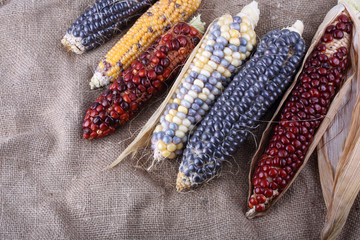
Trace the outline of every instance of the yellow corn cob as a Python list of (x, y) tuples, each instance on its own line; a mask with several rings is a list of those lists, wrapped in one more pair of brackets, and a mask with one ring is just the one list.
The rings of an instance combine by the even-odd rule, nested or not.
[(91, 80), (90, 85), (92, 89), (95, 88), (107, 85), (110, 81), (112, 81), (138, 57), (146, 49), (162, 34), (171, 27), (172, 24), (186, 20), (199, 6), (202, 0), (158, 0), (147, 12), (143, 14), (129, 30), (116, 44), (107, 54), (103, 60), (99, 64), (94, 75)]

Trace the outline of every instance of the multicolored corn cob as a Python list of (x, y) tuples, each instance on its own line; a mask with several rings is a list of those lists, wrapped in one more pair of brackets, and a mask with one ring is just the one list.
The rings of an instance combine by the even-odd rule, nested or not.
[(142, 52), (146, 49), (161, 35), (171, 28), (172, 25), (181, 21), (186, 21), (189, 16), (194, 13), (201, 3), (201, 0), (159, 0), (140, 17), (128, 31), (107, 54), (104, 59), (100, 62), (90, 83), (91, 89), (104, 86), (113, 81), (120, 75), (122, 71), (129, 67), (132, 62), (139, 57)]
[(191, 20), (190, 24), (184, 23), (178, 23), (158, 39), (135, 61), (131, 65), (116, 81), (109, 86), (108, 90), (99, 97), (87, 111), (83, 124), (83, 137), (86, 139), (100, 138), (114, 132), (119, 125), (126, 122), (135, 115), (143, 105), (164, 87), (164, 82), (176, 74), (180, 70), (182, 65), (200, 40), (203, 35), (199, 32), (203, 32), (205, 23), (201, 23), (200, 16)]
[(156, 127), (151, 138), (155, 161), (159, 161), (165, 158), (173, 159), (182, 152), (183, 147), (187, 140), (187, 136), (194, 127), (196, 123), (200, 122), (210, 107), (215, 101), (216, 97), (220, 95), (224, 87), (228, 85), (232, 74), (243, 62), (250, 54), (256, 42), (256, 35), (253, 29), (257, 24), (259, 17), (259, 12), (256, 1), (244, 7), (238, 15), (233, 17), (227, 13), (214, 22), (205, 36), (201, 46), (198, 50), (190, 66), (160, 119), (160, 123)]
[(348, 65), (348, 51), (350, 46), (351, 40), (352, 25), (346, 12), (336, 18), (332, 24), (327, 27), (321, 39), (307, 59), (300, 75), (297, 83), (284, 103), (283, 108), (280, 113), (279, 123), (275, 125), (267, 148), (256, 164), (252, 176), (252, 194), (249, 199), (247, 217), (250, 218), (255, 217), (257, 212), (261, 212), (269, 208), (272, 203), (283, 190), (288, 187), (294, 176), (302, 165), (306, 154), (316, 132), (322, 121), (326, 115), (330, 105), (342, 84), (344, 75)]
[(124, 0), (120, 1), (116, 0), (97, 0), (93, 5), (87, 8), (84, 12), (71, 26), (67, 31), (61, 42), (67, 49), (72, 51), (75, 53), (80, 54), (93, 49), (101, 45), (110, 39), (114, 35), (118, 33), (127, 26), (127, 24), (136, 18), (153, 4), (157, 0)]
[(258, 45), (255, 53), (253, 56), (240, 71), (226, 89), (194, 132), (184, 152), (177, 179), (177, 190), (180, 191), (197, 186), (217, 175), (223, 161), (236, 152), (242, 142), (246, 139), (248, 132), (255, 128), (259, 119), (264, 115), (277, 98), (281, 96), (288, 86), (297, 70), (300, 64), (305, 51), (305, 43), (301, 36), (303, 29), (303, 22), (297, 21), (293, 26), (286, 29), (278, 30), (274, 30), (266, 34)]

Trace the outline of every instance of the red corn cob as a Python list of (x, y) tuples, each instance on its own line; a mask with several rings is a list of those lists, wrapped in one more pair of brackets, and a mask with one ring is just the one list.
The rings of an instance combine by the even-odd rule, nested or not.
[(114, 132), (118, 126), (126, 122), (154, 95), (163, 89), (165, 81), (173, 76), (182, 68), (178, 67), (185, 62), (188, 56), (192, 51), (200, 40), (201, 35), (197, 29), (185, 23), (182, 22), (177, 24), (161, 37), (136, 60), (131, 65), (128, 69), (123, 72), (121, 76), (117, 78), (115, 82), (110, 85), (107, 91), (100, 96), (91, 106), (87, 111), (83, 124), (83, 137), (86, 139), (100, 138)]
[(343, 78), (347, 68), (348, 62), (348, 50), (350, 46), (350, 42), (352, 26), (347, 13), (343, 12), (343, 14), (338, 16), (331, 25), (326, 28), (325, 32), (317, 45), (307, 59), (298, 81), (285, 102), (280, 116), (279, 123), (274, 127), (270, 142), (264, 153), (256, 164), (252, 176), (252, 194), (249, 199), (247, 217), (251, 218), (255, 216), (257, 212), (262, 212), (268, 209), (279, 194), (287, 187), (298, 170), (302, 165), (306, 154), (316, 132), (327, 112), (331, 103), (341, 86)]

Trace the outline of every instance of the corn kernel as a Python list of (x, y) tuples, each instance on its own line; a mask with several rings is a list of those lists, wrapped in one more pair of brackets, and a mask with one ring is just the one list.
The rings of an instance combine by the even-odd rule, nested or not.
[(167, 150), (165, 150), (161, 152), (161, 155), (166, 158), (170, 156), (171, 154), (171, 152)]
[(230, 29), (228, 25), (224, 25), (220, 27), (220, 31), (223, 32), (229, 32)]
[(167, 114), (165, 117), (165, 120), (169, 122), (172, 122), (173, 117), (171, 115)]
[(211, 95), (208, 95), (208, 97), (212, 102), (215, 98), (216, 97), (212, 94), (209, 94)]
[(238, 38), (231, 38), (229, 41), (229, 43), (235, 45), (236, 46), (240, 46), (240, 39)]
[(206, 64), (203, 69), (204, 70), (209, 71), (207, 72), (212, 72), (213, 70), (213, 68), (208, 64)]
[(252, 51), (253, 47), (253, 45), (248, 43), (246, 46), (246, 47), (248, 51)]
[(174, 152), (176, 149), (176, 145), (173, 143), (171, 143), (167, 145), (167, 150), (171, 152)]
[(161, 151), (166, 149), (166, 145), (162, 142), (164, 141), (159, 140), (157, 144), (157, 149)]
[(182, 123), (184, 126), (188, 127), (192, 124), (191, 123), (188, 119), (184, 119)]
[(182, 131), (178, 130), (175, 132), (175, 136), (180, 137), (178, 138), (183, 138), (185, 135), (186, 134)]
[(233, 38), (239, 38), (240, 33), (238, 33), (240, 32), (235, 29), (231, 29), (229, 32), (229, 33), (232, 39)]
[(233, 58), (231, 57), (233, 56), (228, 55), (223, 58), (229, 62), (231, 62)]
[(210, 109), (208, 105), (205, 103), (200, 107), (206, 111), (208, 111)]
[(186, 126), (182, 125), (180, 125), (179, 128), (179, 130), (183, 132), (187, 132), (188, 130), (188, 128)]
[(175, 116), (174, 118), (173, 116), (173, 121), (172, 122), (178, 125), (179, 125), (183, 122), (182, 121), (179, 117)]
[(203, 93), (207, 95), (211, 94), (210, 93), (210, 90), (207, 88), (203, 88), (202, 90), (202, 94)]
[(222, 32), (221, 35), (223, 37), (227, 40), (229, 40), (231, 38), (229, 33), (227, 32)]
[(201, 74), (207, 77), (211, 77), (209, 76), (211, 75), (210, 72), (204, 69), (203, 68), (200, 72)]
[(183, 148), (183, 143), (179, 143), (178, 145), (177, 143), (177, 149), (180, 150)]
[(177, 112), (175, 109), (170, 109), (169, 112), (170, 115), (175, 116), (176, 116)]
[(206, 57), (208, 60), (212, 55), (212, 53), (208, 51), (206, 51), (206, 50), (202, 52), (202, 56)]
[(207, 100), (207, 96), (203, 93), (200, 93), (198, 96), (198, 98), (202, 99), (200, 100), (206, 101)]
[(181, 102), (181, 100), (177, 98), (175, 100), (174, 98), (174, 103), (178, 104), (179, 106)]
[(250, 36), (246, 33), (242, 33), (241, 37), (248, 41), (250, 41), (251, 40)]
[(194, 102), (194, 98), (191, 96), (187, 94), (184, 96), (184, 99), (190, 103), (193, 103)]
[(211, 60), (209, 60), (207, 64), (213, 69), (216, 69), (218, 65), (213, 61)]
[(205, 87), (204, 86), (204, 84), (201, 80), (197, 79), (194, 81), (194, 85), (196, 85), (200, 87), (201, 88)]
[(171, 152), (169, 156), (166, 158), (173, 159), (177, 156), (176, 155), (174, 152)]
[(191, 90), (188, 92), (188, 95), (195, 99), (197, 97), (197, 93), (195, 91)]
[(235, 66), (235, 67), (240, 66), (241, 62), (240, 60), (236, 59), (235, 59), (230, 63)]
[(179, 106), (178, 109), (179, 112), (182, 112), (186, 114), (188, 113), (188, 109), (187, 108), (183, 106)]
[(231, 55), (233, 53), (231, 49), (227, 47), (225, 47), (223, 51), (225, 55)]
[(221, 65), (219, 65), (217, 69), (218, 72), (222, 74), (223, 72), (224, 74), (225, 68)]
[(161, 125), (157, 125), (154, 131), (155, 132), (159, 132), (163, 130), (161, 129), (163, 129)]

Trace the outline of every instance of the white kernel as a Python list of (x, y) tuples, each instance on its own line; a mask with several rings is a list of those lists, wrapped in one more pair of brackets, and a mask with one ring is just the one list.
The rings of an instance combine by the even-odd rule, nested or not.
[(219, 65), (217, 69), (218, 72), (222, 74), (223, 72), (224, 74), (225, 68), (221, 65)]
[(251, 30), (248, 31), (248, 33), (250, 37), (251, 38), (255, 38), (256, 36), (255, 32), (251, 29)]
[(206, 50), (202, 52), (202, 56), (206, 57), (208, 60), (212, 55), (212, 53), (208, 51), (206, 51)]
[(194, 85), (196, 85), (200, 87), (201, 88), (205, 87), (204, 86), (204, 85), (203, 81), (202, 81), (198, 79), (197, 78), (194, 82)]
[(223, 22), (224, 20), (224, 24), (229, 24), (233, 22), (233, 19), (231, 15), (229, 14), (225, 14), (224, 17)]
[(182, 120), (176, 116), (174, 118), (173, 116), (173, 121), (171, 121), (179, 126), (182, 122)]
[(196, 55), (195, 54), (195, 59), (201, 59), (199, 58), (203, 55), (198, 51)]
[(198, 95), (198, 99), (199, 98), (204, 101), (208, 100), (207, 99), (207, 96), (205, 94), (201, 93)]
[(186, 96), (185, 94), (184, 100), (188, 101), (189, 103), (193, 103), (194, 102), (194, 98), (187, 94)]
[(252, 51), (253, 47), (253, 45), (248, 43), (246, 46), (246, 47), (248, 51)]
[(194, 66), (190, 68), (190, 71), (194, 71), (195, 72), (200, 73), (201, 69), (195, 66)]
[(201, 74), (207, 77), (210, 77), (210, 72), (204, 69), (203, 68), (200, 72)]
[(249, 30), (249, 25), (246, 23), (242, 22), (241, 24), (240, 22), (240, 32), (243, 32), (241, 33), (246, 32)]
[(196, 98), (197, 97), (197, 93), (195, 91), (191, 90), (188, 92), (188, 95), (192, 97), (192, 98)]
[(250, 36), (246, 33), (242, 33), (241, 37), (248, 41), (250, 41), (251, 40)]
[(165, 116), (165, 120), (169, 122), (172, 122), (173, 116), (168, 114), (168, 115)]
[(228, 32), (230, 29), (228, 25), (223, 25), (222, 27), (221, 25), (220, 31), (223, 32)]
[[(178, 109), (179, 112), (182, 112), (186, 114), (188, 113), (188, 109), (187, 108), (183, 106), (179, 106)], [(175, 118), (174, 116), (173, 120)]]
[(222, 89), (223, 87), (222, 83), (221, 82), (217, 82), (215, 86), (217, 89)]
[(224, 76), (228, 78), (232, 77), (231, 76), (231, 73), (227, 68), (224, 73)]
[(213, 69), (210, 65), (206, 64), (205, 64), (203, 68), (203, 70), (205, 70), (209, 72), (212, 72), (213, 70)]
[(208, 97), (212, 102), (215, 98), (216, 97), (212, 94), (211, 93)]
[(246, 54), (246, 57), (248, 57), (250, 56), (250, 52), (246, 52), (245, 56)]
[(207, 62), (209, 58), (206, 57), (202, 55), (199, 60), (203, 63), (206, 63)]
[(210, 93), (210, 90), (207, 88), (203, 88), (202, 90), (202, 94), (203, 93), (207, 95), (211, 94)]
[[(248, 55), (244, 54), (245, 53), (240, 53), (241, 55), (240, 59), (242, 60), (246, 59)], [(251, 54), (249, 52), (246, 53)]]
[(173, 116), (174, 116), (178, 113), (177, 112), (175, 109), (171, 109), (170, 111), (169, 109), (169, 114)]
[(223, 58), (229, 62), (231, 62), (233, 58), (232, 56), (228, 55)]
[(235, 66), (235, 67), (240, 66), (241, 62), (240, 60), (236, 59), (235, 59), (230, 63)]
[[(233, 58), (236, 59), (240, 59), (241, 57), (240, 53), (238, 52), (234, 52), (232, 55)], [(231, 62), (230, 60), (229, 62)]]
[(192, 124), (191, 123), (188, 119), (184, 119), (182, 123), (184, 126), (188, 127)]
[(209, 106), (205, 103), (200, 107), (206, 111), (210, 110), (209, 109)]
[(207, 64), (213, 69), (216, 69), (218, 65), (213, 61), (211, 60), (209, 60)]
[(183, 82), (182, 84), (184, 88), (189, 89), (190, 89), (192, 85), (191, 84), (187, 82)]
[(242, 18), (241, 22), (243, 23), (247, 23), (250, 27), (251, 23), (250, 20), (246, 17), (245, 16), (243, 17)]
[(155, 133), (158, 132), (162, 131), (162, 129), (163, 129), (161, 125), (157, 125), (154, 131)]
[(239, 38), (231, 38), (229, 41), (229, 43), (235, 45), (235, 46), (239, 46), (240, 45), (240, 41)]
[(186, 126), (182, 125), (180, 125), (179, 128), (180, 131), (184, 132), (188, 132), (188, 128)]
[(254, 45), (256, 44), (256, 38), (252, 38), (254, 39), (251, 39), (251, 44)]
[(207, 45), (213, 46), (216, 42), (213, 40), (207, 40), (206, 42), (206, 46)]
[(232, 55), (232, 53), (233, 53), (231, 49), (227, 47), (225, 47), (223, 51), (225, 55)]
[(178, 129), (175, 133), (176, 136), (180, 138), (183, 138), (185, 135), (185, 133), (179, 130)]
[(223, 37), (227, 40), (229, 40), (231, 37), (229, 33), (230, 32), (222, 32), (221, 35)]

